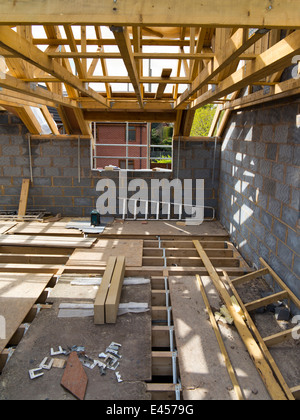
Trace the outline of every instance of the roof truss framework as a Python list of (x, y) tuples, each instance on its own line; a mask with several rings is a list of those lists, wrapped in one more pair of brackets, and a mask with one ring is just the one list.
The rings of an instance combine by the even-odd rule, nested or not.
[[(175, 0), (163, 2), (156, 0), (149, 2), (128, 0), (124, 2), (103, 0), (100, 8), (98, 0), (76, 1), (45, 0), (41, 3), (33, 0), (18, 2), (2, 0), (0, 20), (0, 54), (6, 59), (7, 71), (0, 79), (0, 106), (13, 110), (22, 118), (30, 131), (35, 134), (39, 132), (39, 125), (32, 115), (30, 107), (35, 106), (41, 110), (53, 134), (59, 134), (47, 110), (46, 105), (57, 108), (68, 134), (90, 135), (89, 120), (108, 121), (172, 121), (176, 122), (177, 135), (188, 135), (194, 110), (208, 103), (219, 103), (218, 114), (225, 108), (227, 115), (231, 107), (246, 106), (253, 101), (269, 100), (277, 95), (300, 94), (300, 82), (298, 78), (290, 83), (280, 83), (282, 73), (300, 53), (300, 10), (298, 0), (282, 1), (257, 0), (236, 2), (232, 0), (186, 0), (183, 9), (181, 1)], [(155, 75), (148, 74), (149, 59), (159, 69)], [(266, 88), (259, 93), (252, 94), (252, 88), (257, 84)], [(248, 96), (240, 98), (238, 93), (247, 89)], [(121, 62), (125, 71), (122, 75), (117, 71)], [(120, 83), (127, 85), (127, 89), (119, 89)]]

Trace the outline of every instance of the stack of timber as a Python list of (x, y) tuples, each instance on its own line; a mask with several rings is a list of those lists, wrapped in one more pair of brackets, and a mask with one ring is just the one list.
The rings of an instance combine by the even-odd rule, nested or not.
[(94, 304), (94, 320), (95, 324), (116, 323), (121, 294), (125, 273), (125, 259), (124, 255), (119, 257), (111, 257), (108, 262), (108, 264)]

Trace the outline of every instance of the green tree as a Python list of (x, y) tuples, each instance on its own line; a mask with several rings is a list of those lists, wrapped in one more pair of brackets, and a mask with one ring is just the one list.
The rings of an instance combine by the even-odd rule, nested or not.
[(195, 137), (199, 136), (208, 136), (210, 129), (216, 110), (216, 109), (215, 105), (212, 105), (208, 104), (210, 105), (205, 105), (204, 107), (197, 109), (195, 115), (192, 128), (191, 131), (191, 136)]

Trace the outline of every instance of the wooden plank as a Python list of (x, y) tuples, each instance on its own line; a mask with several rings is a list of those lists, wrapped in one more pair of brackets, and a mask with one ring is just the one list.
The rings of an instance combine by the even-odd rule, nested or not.
[[(158, 86), (155, 98), (157, 100), (162, 99), (164, 92), (167, 86), (166, 83), (160, 83)], [(172, 69), (170, 69), (166, 68), (162, 70), (162, 72), (161, 77), (165, 79), (169, 79), (171, 75), (172, 71)]]
[(106, 323), (116, 323), (121, 294), (125, 273), (125, 257), (120, 255), (117, 260), (111, 283), (105, 304), (105, 309)]
[(263, 340), (267, 347), (271, 347), (281, 343), (291, 338), (293, 334), (294, 330), (294, 328), (287, 330), (279, 332), (279, 333), (263, 338)]
[(286, 291), (284, 291), (268, 296), (246, 304), (245, 305), (246, 308), (249, 312), (268, 305), (274, 302), (276, 302), (282, 300), (287, 299), (289, 295)]
[(261, 276), (268, 274), (268, 269), (260, 269), (262, 270), (258, 270), (253, 273), (250, 273), (246, 275), (232, 279), (231, 280), (231, 281), (235, 286), (243, 284), (249, 281), (254, 280)]
[(52, 278), (52, 274), (40, 274), (42, 273), (29, 274), (23, 273), (0, 273), (0, 313), (1, 319), (5, 319), (5, 327), (6, 332), (5, 337), (0, 337), (0, 353), (2, 352), (26, 317), (34, 304)]
[(74, 248), (90, 248), (97, 239), (90, 239), (66, 237), (55, 237), (39, 236), (31, 235), (33, 236), (23, 235), (0, 235), (0, 246), (12, 246), (33, 247), (37, 246), (46, 247), (51, 247)]
[(293, 388), (292, 386), (291, 391), (294, 396), (296, 400), (300, 400), (300, 385), (294, 387)]
[(269, 270), (269, 272), (274, 279), (281, 288), (287, 292), (289, 297), (298, 308), (300, 308), (300, 301), (296, 295), (292, 292), (282, 280), (276, 273), (266, 262), (263, 258), (260, 258), (260, 262)]
[(216, 335), (217, 340), (222, 354), (224, 358), (225, 364), (236, 394), (239, 400), (244, 400), (243, 394), (239, 384), (232, 365), (221, 334), (210, 304), (205, 290), (204, 285), (199, 274), (196, 277), (200, 286), (200, 290), (205, 304), (207, 309), (211, 324)]
[[(135, 243), (130, 245), (129, 241), (125, 241), (128, 245), (127, 247), (123, 246), (114, 245), (113, 242), (123, 242), (121, 241), (104, 241), (107, 242), (111, 242), (112, 247), (103, 248), (83, 249), (76, 249), (72, 255), (67, 263), (67, 266), (105, 266), (110, 256), (114, 256), (123, 255), (126, 257), (126, 263), (127, 267), (142, 267), (142, 241), (141, 241), (141, 246), (137, 246), (135, 250), (133, 245), (138, 243), (138, 241), (132, 241)], [(119, 252), (120, 249), (123, 252)]]
[(137, 97), (138, 102), (141, 108), (143, 108), (143, 103), (141, 89), (139, 82), (139, 77), (134, 58), (128, 31), (126, 27), (113, 26), (109, 29), (111, 29), (113, 33), (120, 51), (126, 68), (129, 76)]
[(94, 322), (96, 325), (105, 323), (105, 304), (112, 278), (116, 263), (117, 259), (116, 257), (111, 257), (109, 260), (100, 286), (94, 303)]
[(199, 253), (200, 258), (202, 259), (217, 290), (224, 301), (227, 308), (244, 343), (271, 397), (275, 400), (287, 400), (286, 396), (276, 379), (260, 348), (254, 339), (243, 318), (240, 314), (236, 312), (225, 285), (221, 282), (220, 278), (216, 270), (207, 256), (199, 241), (194, 241), (194, 245)]
[(30, 179), (23, 179), (22, 184), (21, 194), (20, 197), (18, 215), (19, 217), (24, 216), (25, 216), (27, 207), (28, 195), (29, 195)]
[(11, 229), (18, 223), (15, 222), (12, 222), (10, 223), (1, 224), (0, 227), (0, 235), (2, 235), (6, 233)]
[(0, 23), (15, 25), (51, 24), (58, 25), (66, 24), (89, 25), (109, 25), (113, 24), (133, 26), (147, 26), (152, 27), (163, 26), (228, 27), (232, 28), (238, 26), (253, 27), (290, 28), (294, 29), (300, 27), (299, 4), (297, 0), (291, 0), (287, 2), (274, 2), (271, 6), (269, 0), (240, 0), (234, 4), (220, 0), (186, 0), (183, 6), (182, 0), (174, 0), (170, 3), (159, 0), (152, 0), (151, 3), (133, 0), (128, 0), (113, 7), (110, 0), (103, 0), (99, 9), (99, 0), (90, 0), (88, 4), (79, 2), (74, 6), (74, 2), (70, 0), (63, 1), (57, 0), (44, 0), (41, 5), (38, 1), (34, 8), (28, 8), (27, 2), (11, 2), (11, 0), (1, 0), (1, 14)]

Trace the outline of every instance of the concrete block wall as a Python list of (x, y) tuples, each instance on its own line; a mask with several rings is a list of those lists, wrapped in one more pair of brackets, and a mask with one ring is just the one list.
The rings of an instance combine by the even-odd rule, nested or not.
[(220, 184), (219, 195), (219, 213), (221, 222), (230, 233), (233, 241), (250, 265), (260, 266), (259, 257), (263, 257), (300, 299), (300, 251), (299, 228), (300, 176), (300, 128), (296, 126), (297, 116), (300, 112), (300, 97), (285, 102), (279, 102), (261, 106), (233, 113), (225, 134), (221, 154)]
[[(214, 142), (180, 142), (176, 141), (173, 145), (173, 160), (174, 164), (173, 177), (181, 179), (204, 179), (204, 188), (205, 206), (212, 207), (218, 212), (218, 198), (220, 163), (221, 147), (220, 143), (215, 144)], [(205, 216), (210, 219), (213, 213), (210, 209), (205, 210)], [(196, 192), (194, 183), (193, 199), (195, 199)]]
[[(64, 216), (81, 217), (88, 217), (95, 206), (100, 193), (96, 191), (97, 180), (110, 178), (115, 180), (117, 187), (119, 186), (119, 172), (96, 172), (90, 170), (90, 145), (88, 140), (81, 140), (80, 157), (80, 183), (78, 177), (78, 145), (77, 140), (40, 140), (31, 140), (31, 149), (33, 176), (34, 181), (30, 188), (28, 203), (28, 209), (45, 209), (54, 214), (60, 213)], [(0, 113), (0, 210), (18, 210), (22, 178), (30, 178), (30, 165), (27, 132), (26, 128), (18, 118), (8, 113)], [(214, 153), (214, 145), (203, 143), (192, 143), (181, 146), (178, 160), (178, 146), (175, 142), (174, 149), (174, 172), (127, 171), (128, 182), (137, 178), (143, 178), (148, 185), (149, 199), (151, 198), (151, 181), (155, 179), (161, 180), (166, 179), (170, 180), (178, 175), (180, 179), (205, 178), (205, 198), (207, 206), (217, 206), (217, 191), (220, 148), (218, 146), (216, 165), (214, 189), (212, 182), (212, 160)]]

